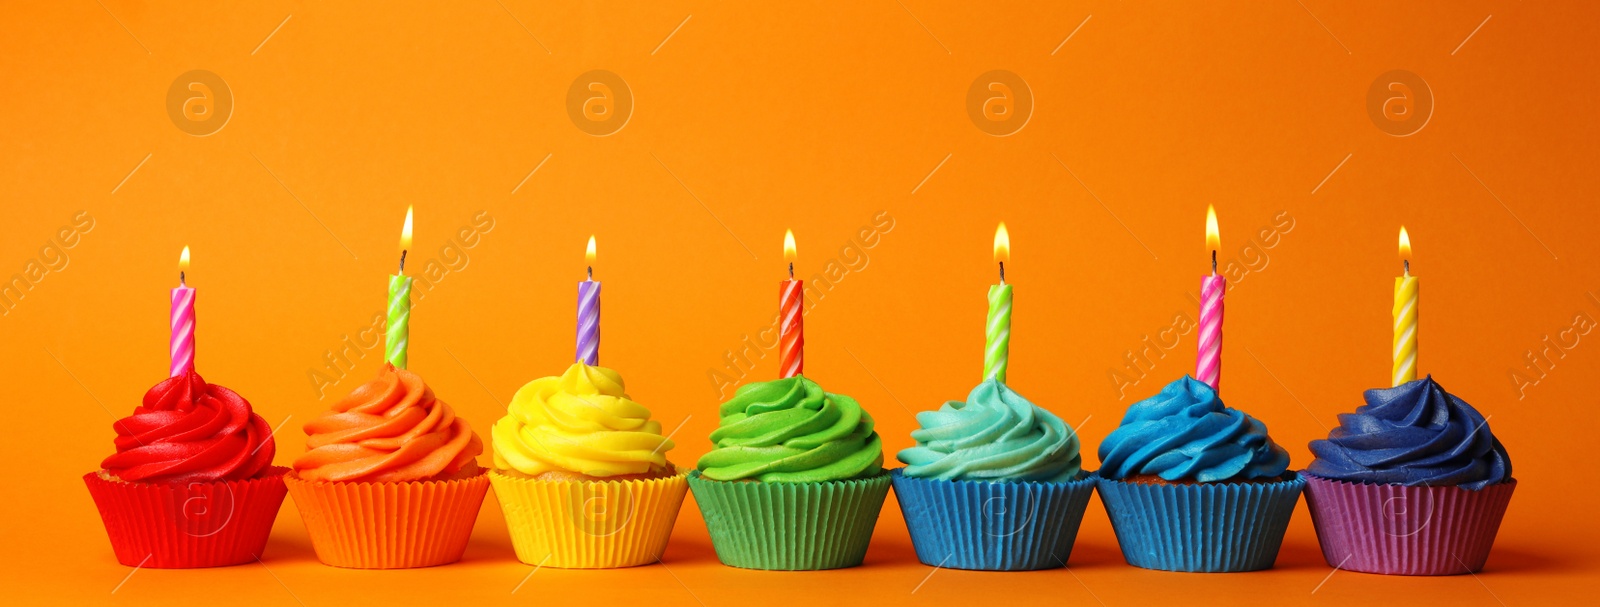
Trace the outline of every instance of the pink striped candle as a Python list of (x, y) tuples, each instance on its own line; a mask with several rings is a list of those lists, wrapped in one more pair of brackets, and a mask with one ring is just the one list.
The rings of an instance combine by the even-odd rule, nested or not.
[(1198, 349), (1196, 363), (1196, 379), (1208, 385), (1214, 390), (1219, 390), (1220, 377), (1223, 312), (1223, 301), (1227, 286), (1225, 278), (1217, 274), (1217, 250), (1220, 246), (1220, 238), (1214, 208), (1208, 206), (1206, 226), (1206, 239), (1212, 260), (1212, 274), (1202, 278), (1198, 335)]
[(169, 344), (170, 362), (169, 376), (174, 377), (183, 375), (192, 370), (194, 359), (194, 315), (195, 289), (186, 286), (186, 271), (189, 265), (190, 253), (189, 247), (185, 246), (180, 257), (180, 286), (171, 290), (170, 327), (171, 331)]

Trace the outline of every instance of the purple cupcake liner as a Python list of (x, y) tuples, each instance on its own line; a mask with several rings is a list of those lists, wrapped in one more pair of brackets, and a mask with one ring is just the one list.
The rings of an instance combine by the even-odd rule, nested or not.
[(1282, 480), (1266, 483), (1209, 483), (1166, 485), (1131, 483), (1097, 477), (1097, 486), (1126, 561), (1131, 565), (1151, 569), (1187, 572), (1241, 572), (1272, 568), (1292, 514), (1306, 481), (1292, 471)]
[(1351, 571), (1396, 575), (1458, 575), (1482, 570), (1517, 482), (1513, 479), (1475, 491), (1453, 486), (1409, 486), (1394, 484), (1351, 483), (1307, 475), (1307, 500), (1325, 559), (1330, 566)]
[(892, 471), (893, 485), (919, 561), (927, 565), (969, 570), (1016, 571), (1065, 567), (1094, 487), (1094, 477), (1087, 475), (1069, 482), (1020, 482), (923, 479), (903, 475), (901, 468)]

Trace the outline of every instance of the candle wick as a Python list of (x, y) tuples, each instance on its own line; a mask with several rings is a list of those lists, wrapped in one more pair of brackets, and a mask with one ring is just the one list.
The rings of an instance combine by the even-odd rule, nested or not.
[(1005, 285), (1006, 283), (1004, 261), (998, 262), (999, 266), (999, 273), (1000, 285)]
[(790, 280), (794, 280), (794, 266), (793, 262), (788, 262), (788, 272)]
[(592, 282), (592, 274), (593, 276), (592, 266), (589, 266), (586, 268), (587, 272), (587, 279)]
[(405, 263), (407, 252), (406, 250), (402, 250), (400, 255), (399, 264), (399, 273), (403, 275), (404, 271)]
[(180, 287), (186, 287), (186, 273), (180, 269)]
[(1403, 260), (1404, 274), (1407, 277), (1409, 277), (1409, 272), (1410, 264), (1409, 259)]
[(1217, 251), (1212, 249), (1211, 256), (1212, 275), (1215, 276), (1217, 271)]

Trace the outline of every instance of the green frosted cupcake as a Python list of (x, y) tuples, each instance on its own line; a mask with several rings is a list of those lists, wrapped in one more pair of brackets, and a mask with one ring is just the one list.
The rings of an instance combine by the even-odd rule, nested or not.
[(862, 562), (891, 481), (883, 467), (882, 445), (871, 418), (853, 398), (824, 392), (818, 384), (801, 376), (746, 385), (720, 407), (720, 427), (710, 435), (715, 448), (700, 459), (688, 481), (704, 517), (717, 555), (724, 564), (744, 568), (774, 570), (815, 570), (856, 566)]

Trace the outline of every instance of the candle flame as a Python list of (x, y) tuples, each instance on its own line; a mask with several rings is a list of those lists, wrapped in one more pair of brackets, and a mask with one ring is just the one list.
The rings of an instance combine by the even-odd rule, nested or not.
[(796, 260), (797, 256), (797, 250), (794, 237), (792, 230), (786, 230), (784, 241), (784, 257), (786, 261), (792, 262)]
[(404, 223), (399, 247), (402, 252), (409, 250), (412, 246), (413, 234), (413, 207), (409, 204)]
[(1206, 242), (1208, 250), (1215, 251), (1220, 249), (1220, 239), (1218, 225), (1216, 216), (1214, 206), (1208, 205), (1206, 221)]
[(185, 272), (189, 269), (191, 256), (190, 247), (186, 245), (182, 250), (179, 262), (180, 272)]
[(1402, 226), (1399, 233), (1399, 254), (1403, 261), (1409, 261), (1412, 256), (1412, 249), (1409, 236), (1406, 228)]
[(998, 263), (1010, 262), (1010, 241), (1008, 231), (1003, 221), (999, 223), (995, 233), (993, 248), (994, 261)]
[(588, 240), (585, 255), (586, 261), (590, 264), (594, 264), (596, 257), (596, 241), (595, 236), (591, 235)]

